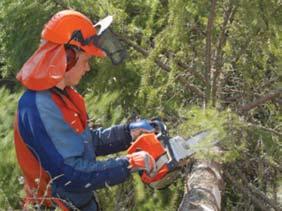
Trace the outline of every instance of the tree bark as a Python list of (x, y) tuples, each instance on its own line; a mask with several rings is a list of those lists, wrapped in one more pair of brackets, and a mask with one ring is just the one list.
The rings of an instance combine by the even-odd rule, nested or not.
[(186, 189), (184, 194), (183, 199), (177, 211), (209, 211), (214, 210), (212, 211), (217, 211), (221, 210), (221, 192), (223, 191), (224, 187), (222, 176), (222, 169), (220, 164), (215, 162), (209, 161), (196, 161), (193, 165), (191, 173), (188, 174), (186, 182)]
[(205, 69), (206, 67), (205, 74), (205, 79), (207, 82), (206, 92), (205, 101), (207, 103), (209, 101), (211, 89), (210, 79), (211, 73), (211, 66), (212, 68), (211, 59), (212, 61), (211, 55), (212, 37), (212, 32), (215, 15), (216, 5), (216, 0), (211, 0), (211, 5), (210, 12), (207, 25), (206, 34), (206, 43), (205, 62)]
[(218, 85), (219, 85), (218, 78), (222, 71), (222, 65), (223, 49), (224, 45), (225, 47), (227, 36), (227, 26), (229, 22), (230, 24), (232, 19), (233, 20), (236, 9), (236, 8), (233, 4), (233, 2), (230, 2), (228, 9), (225, 11), (224, 16), (224, 20), (222, 25), (220, 34), (218, 38), (216, 51), (215, 60), (215, 71), (212, 80), (212, 89), (211, 87), (212, 93), (212, 105), (215, 106), (216, 106), (217, 93)]

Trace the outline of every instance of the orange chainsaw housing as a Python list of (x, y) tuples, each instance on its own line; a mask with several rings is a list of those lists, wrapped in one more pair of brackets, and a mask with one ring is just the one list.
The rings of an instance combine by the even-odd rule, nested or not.
[[(160, 157), (166, 153), (165, 149), (154, 133), (146, 133), (148, 134), (143, 134), (137, 138), (135, 142), (132, 143), (128, 150), (128, 154), (130, 154), (139, 151), (145, 151), (149, 153), (155, 160), (157, 163), (157, 161)], [(169, 171), (168, 165), (164, 165), (158, 170), (157, 174), (153, 177), (148, 176), (145, 171), (142, 173), (141, 178), (143, 182), (149, 184), (153, 182), (157, 181), (163, 178)]]

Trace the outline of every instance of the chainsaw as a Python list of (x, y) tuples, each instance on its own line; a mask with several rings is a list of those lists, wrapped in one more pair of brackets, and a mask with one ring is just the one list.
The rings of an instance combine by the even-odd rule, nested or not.
[[(156, 133), (145, 133), (138, 137), (132, 144), (128, 149), (128, 154), (130, 154), (142, 150), (147, 152), (155, 159), (156, 167), (156, 172), (152, 174), (148, 174), (147, 172), (143, 171), (139, 172), (143, 183), (147, 184), (151, 187), (155, 189), (163, 189), (167, 187), (171, 184), (181, 175), (181, 171), (189, 162), (194, 154), (199, 150), (201, 145), (205, 145), (205, 141), (211, 133), (211, 130), (202, 131), (186, 139), (179, 136), (171, 137), (169, 136), (166, 125), (161, 121), (155, 120), (150, 123), (155, 129)], [(212, 141), (211, 145), (215, 145), (218, 141)]]

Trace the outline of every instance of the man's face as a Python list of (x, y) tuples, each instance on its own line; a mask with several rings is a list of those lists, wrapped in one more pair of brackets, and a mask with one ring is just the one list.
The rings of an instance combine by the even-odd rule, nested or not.
[(83, 75), (90, 70), (89, 61), (89, 59), (92, 57), (82, 52), (78, 52), (78, 60), (74, 66), (68, 71), (66, 72), (64, 78), (66, 87), (67, 86), (73, 86), (77, 85), (80, 81)]

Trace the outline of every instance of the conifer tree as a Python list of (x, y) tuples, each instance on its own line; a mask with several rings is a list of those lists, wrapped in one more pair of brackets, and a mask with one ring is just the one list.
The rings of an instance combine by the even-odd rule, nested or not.
[[(119, 66), (113, 66), (108, 59), (103, 60), (93, 59), (90, 72), (77, 89), (86, 97), (89, 115), (96, 125), (109, 126), (116, 123), (125, 122), (136, 114), (146, 118), (159, 116), (167, 123), (171, 134), (187, 137), (201, 130), (214, 127), (219, 131), (223, 153), (219, 156), (212, 153), (200, 152), (195, 157), (199, 159), (206, 158), (223, 163), (224, 179), (226, 184), (221, 207), (225, 210), (235, 209), (240, 210), (279, 210), (279, 199), (281, 204), (281, 155), (281, 74), (282, 56), (281, 41), (282, 7), (281, 2), (276, 0), (205, 0), (201, 1), (181, 0), (135, 0), (98, 0), (94, 2), (89, 0), (49, 0), (45, 1), (37, 0), (14, 1), (10, 0), (0, 0), (0, 86), (9, 85), (0, 89), (0, 117), (1, 157), (8, 157), (0, 164), (0, 209), (19, 209), (22, 186), (18, 181), (20, 174), (17, 168), (13, 146), (12, 127), (17, 98), (22, 90), (15, 79), (15, 74), (38, 46), (41, 32), (44, 24), (54, 13), (62, 9), (71, 8), (81, 11), (96, 21), (109, 14), (114, 15), (113, 29), (128, 48), (127, 62)], [(184, 179), (177, 181), (166, 190), (159, 191), (153, 190), (143, 185), (136, 174), (128, 183), (108, 189), (98, 191), (104, 210), (175, 210), (179, 207), (184, 191)], [(122, 201), (128, 196), (132, 201)]]

